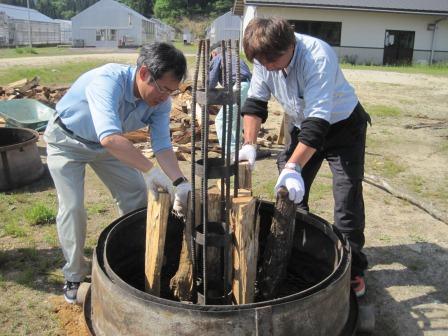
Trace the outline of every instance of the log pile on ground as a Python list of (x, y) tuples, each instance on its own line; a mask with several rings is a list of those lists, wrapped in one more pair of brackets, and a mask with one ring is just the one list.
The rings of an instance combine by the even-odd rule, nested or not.
[(0, 87), (0, 100), (8, 100), (26, 98), (34, 99), (39, 101), (48, 106), (54, 108), (56, 104), (62, 97), (68, 89), (68, 86), (43, 86), (39, 84), (39, 77), (34, 77), (33, 79), (29, 80), (25, 78), (15, 82), (9, 84), (4, 87)]

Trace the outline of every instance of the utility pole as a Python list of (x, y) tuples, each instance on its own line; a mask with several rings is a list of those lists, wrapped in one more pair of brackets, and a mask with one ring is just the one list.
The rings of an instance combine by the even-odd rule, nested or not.
[(28, 22), (28, 27), (29, 43), (29, 47), (32, 48), (32, 40), (31, 29), (30, 12), (29, 0), (27, 0), (27, 6)]

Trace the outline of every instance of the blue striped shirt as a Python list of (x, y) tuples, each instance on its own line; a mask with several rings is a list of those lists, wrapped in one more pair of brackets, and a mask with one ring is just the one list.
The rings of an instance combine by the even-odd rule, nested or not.
[(171, 105), (171, 98), (151, 108), (145, 101), (134, 96), (134, 83), (137, 67), (118, 64), (107, 64), (98, 68), (88, 71), (77, 79), (56, 106), (56, 110), (66, 127), (82, 138), (95, 142), (99, 142), (107, 136), (132, 131), (149, 125), (150, 129), (152, 147), (154, 152), (172, 148), (169, 128)]

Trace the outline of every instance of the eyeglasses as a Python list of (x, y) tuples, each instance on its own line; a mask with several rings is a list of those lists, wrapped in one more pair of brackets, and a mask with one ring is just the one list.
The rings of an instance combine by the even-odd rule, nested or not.
[(166, 95), (174, 96), (180, 93), (181, 91), (178, 89), (174, 90), (166, 89), (162, 89), (157, 82), (154, 75), (153, 74), (148, 67), (148, 71), (150, 75), (149, 83), (153, 82), (155, 86), (159, 93)]

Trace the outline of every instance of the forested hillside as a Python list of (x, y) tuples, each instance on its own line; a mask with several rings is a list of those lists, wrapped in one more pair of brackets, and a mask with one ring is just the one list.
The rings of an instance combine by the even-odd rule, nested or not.
[[(232, 6), (234, 0), (213, 0), (209, 1), (201, 0), (120, 0), (118, 1), (132, 8), (146, 17), (154, 16), (172, 25), (182, 19), (200, 16), (208, 18), (214, 18), (228, 11)], [(52, 18), (63, 19), (69, 19), (81, 11), (98, 1), (99, 0), (29, 0), (30, 7), (36, 9), (42, 13)], [(0, 0), (1, 3), (27, 7), (27, 0)]]

